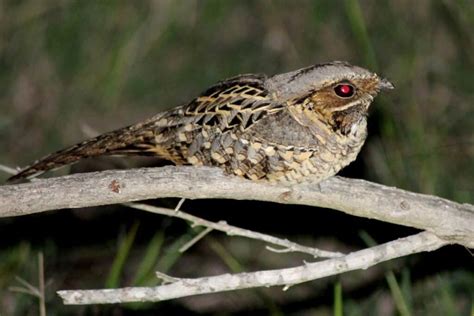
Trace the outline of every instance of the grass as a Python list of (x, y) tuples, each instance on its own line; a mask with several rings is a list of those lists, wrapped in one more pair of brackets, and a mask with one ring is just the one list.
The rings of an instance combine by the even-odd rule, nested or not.
[(124, 266), (134, 242), (139, 225), (136, 221), (127, 233), (123, 240), (119, 241), (119, 247), (115, 258), (112, 263), (112, 265), (105, 283), (105, 288), (116, 288), (121, 286), (120, 278), (123, 272)]
[(334, 284), (334, 304), (333, 315), (336, 316), (342, 316), (344, 315), (343, 308), (344, 307), (343, 303), (342, 286), (340, 281), (339, 281)]
[[(396, 278), (394, 271), (392, 269), (388, 269), (388, 270), (385, 274), (385, 279), (390, 290), (391, 296), (400, 316), (408, 316), (413, 315), (409, 302), (410, 300), (410, 295), (411, 291), (409, 282), (404, 282), (405, 286), (402, 288)], [(377, 245), (376, 241), (365, 231), (360, 232), (361, 239), (365, 242), (368, 247), (372, 247)], [(390, 261), (387, 265), (385, 266), (390, 266)]]

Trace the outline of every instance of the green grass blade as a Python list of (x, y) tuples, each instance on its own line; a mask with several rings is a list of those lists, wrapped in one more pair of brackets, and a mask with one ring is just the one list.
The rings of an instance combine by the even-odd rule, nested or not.
[(155, 234), (150, 242), (149, 242), (145, 252), (145, 254), (137, 269), (137, 271), (132, 283), (134, 286), (148, 284), (150, 280), (156, 281), (156, 277), (154, 274), (155, 267), (164, 241), (164, 231), (161, 230)]
[[(409, 296), (410, 294), (404, 295), (398, 282), (393, 271), (394, 270), (390, 270), (385, 273), (385, 277), (393, 298), (396, 307), (399, 312), (401, 316), (408, 316), (412, 314), (405, 298), (405, 296)], [(365, 231), (360, 231), (359, 235), (364, 242), (370, 247), (377, 245), (376, 241)]]
[(360, 5), (358, 0), (345, 0), (345, 9), (348, 20), (355, 39), (357, 43), (360, 48), (364, 53), (364, 58), (366, 63), (371, 69), (376, 70), (377, 68), (377, 64), (375, 54), (371, 43), (369, 37)]
[(211, 248), (224, 262), (229, 268), (232, 272), (237, 273), (241, 272), (243, 271), (243, 267), (225, 247), (223, 247), (221, 243), (212, 238), (208, 238), (209, 240), (209, 244)]
[(440, 294), (440, 302), (442, 309), (442, 314), (448, 316), (454, 316), (459, 314), (456, 308), (455, 298), (455, 294), (453, 292), (452, 285), (443, 278), (442, 276), (438, 275), (438, 282), (439, 286), (438, 287)]
[(182, 246), (188, 242), (198, 234), (202, 229), (197, 229), (189, 228), (186, 234), (183, 235), (176, 239), (171, 245), (167, 247), (165, 251), (163, 251), (162, 255), (157, 264), (157, 270), (164, 273), (168, 272), (171, 268), (177, 261), (182, 255), (182, 253), (178, 251)]
[(117, 288), (120, 284), (120, 277), (122, 273), (125, 262), (129, 254), (131, 248), (135, 239), (139, 224), (138, 222), (135, 222), (126, 236), (124, 240), (121, 241), (118, 251), (114, 260), (110, 271), (106, 280), (105, 287), (108, 288)]
[(343, 305), (342, 290), (342, 286), (340, 281), (337, 281), (334, 285), (334, 306), (333, 310), (334, 316), (343, 316)]
[(412, 314), (411, 313), (409, 309), (403, 294), (393, 271), (388, 271), (385, 275), (386, 280), (390, 289), (392, 296), (398, 311), (399, 311), (400, 315), (404, 316), (408, 316)]

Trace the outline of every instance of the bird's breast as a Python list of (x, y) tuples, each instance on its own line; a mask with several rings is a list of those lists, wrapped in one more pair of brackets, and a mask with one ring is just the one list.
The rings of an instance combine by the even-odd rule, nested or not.
[(315, 124), (310, 127), (302, 125), (287, 114), (266, 119), (245, 133), (236, 133), (232, 131), (224, 132), (217, 127), (200, 128), (184, 130), (175, 134), (176, 138), (166, 150), (179, 152), (181, 157), (191, 164), (217, 166), (223, 169), (228, 173), (254, 180), (267, 180), (275, 182), (281, 182), (294, 183), (308, 180), (319, 181), (334, 175), (341, 169), (355, 159), (365, 139), (366, 120), (357, 121), (346, 136)]
[(324, 139), (319, 139), (319, 146), (314, 148), (308, 149), (307, 159), (299, 161), (284, 162), (291, 167), (285, 173), (276, 179), (277, 181), (290, 182), (298, 182), (311, 181), (318, 182), (337, 174), (343, 168), (355, 160), (365, 141), (366, 134), (365, 124), (361, 123), (353, 127), (350, 134), (346, 136), (338, 135), (334, 134)]

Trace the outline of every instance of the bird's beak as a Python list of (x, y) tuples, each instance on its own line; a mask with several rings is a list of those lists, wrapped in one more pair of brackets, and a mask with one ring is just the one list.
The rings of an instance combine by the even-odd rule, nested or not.
[(382, 90), (391, 90), (395, 88), (393, 84), (391, 82), (384, 78), (380, 78), (379, 83), (379, 89)]

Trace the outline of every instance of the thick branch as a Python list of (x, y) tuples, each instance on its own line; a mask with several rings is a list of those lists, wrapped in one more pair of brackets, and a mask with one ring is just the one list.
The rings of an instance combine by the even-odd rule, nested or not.
[(171, 283), (155, 287), (134, 287), (118, 289), (86, 290), (74, 290), (58, 291), (65, 304), (98, 304), (136, 302), (155, 302), (194, 295), (227, 291), (247, 288), (275, 286), (279, 285), (287, 287), (296, 284), (358, 269), (365, 269), (378, 263), (400, 257), (419, 252), (435, 250), (448, 243), (427, 231), (418, 234), (352, 253), (340, 258), (333, 259), (312, 263), (307, 263), (301, 266), (291, 268), (253, 272), (249, 273), (229, 274), (191, 279), (182, 279), (159, 275), (162, 278)]
[(78, 174), (55, 178), (45, 179), (18, 185), (0, 186), (0, 217), (23, 215), (56, 209), (94, 206), (165, 197), (183, 197), (191, 199), (210, 198), (246, 199), (316, 206), (336, 209), (357, 216), (376, 219), (430, 231), (449, 242), (462, 244), (468, 247), (474, 247), (474, 206), (467, 204), (460, 204), (434, 196), (418, 194), (365, 181), (335, 177), (329, 179), (318, 184), (302, 184), (290, 186), (248, 181), (235, 177), (224, 176), (220, 170), (213, 168), (171, 167), (149, 168)]

